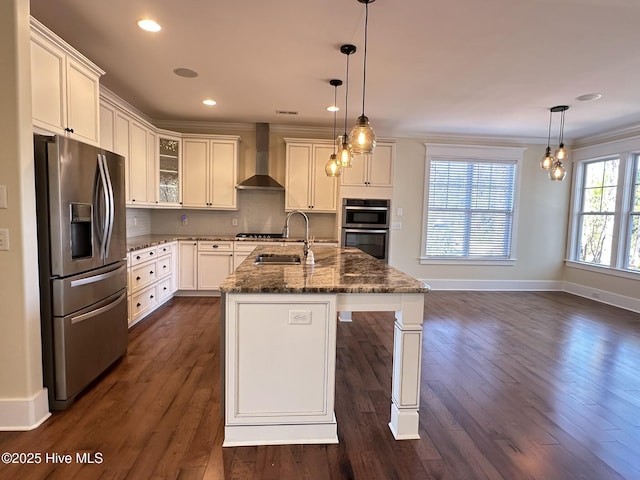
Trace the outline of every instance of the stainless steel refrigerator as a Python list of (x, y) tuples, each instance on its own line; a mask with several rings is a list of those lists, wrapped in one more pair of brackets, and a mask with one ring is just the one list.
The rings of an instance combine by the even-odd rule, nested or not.
[(40, 279), (42, 342), (44, 385), (48, 389), (50, 409), (62, 410), (111, 365), (126, 353), (128, 337), (126, 241), (126, 219), (124, 181), (124, 157), (62, 136), (34, 135), (38, 248)]

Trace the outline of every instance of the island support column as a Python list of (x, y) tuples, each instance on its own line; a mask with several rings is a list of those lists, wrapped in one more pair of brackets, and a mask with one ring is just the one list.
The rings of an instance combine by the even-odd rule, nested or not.
[(396, 440), (413, 439), (419, 439), (419, 416), (418, 412), (420, 400), (422, 333), (422, 329), (424, 305), (424, 295), (402, 294), (401, 309), (395, 312), (393, 363), (391, 419), (389, 426)]

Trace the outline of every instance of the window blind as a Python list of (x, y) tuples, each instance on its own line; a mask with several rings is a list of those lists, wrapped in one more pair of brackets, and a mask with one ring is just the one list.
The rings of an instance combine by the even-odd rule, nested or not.
[(506, 162), (449, 160), (432, 159), (430, 164), (425, 253), (427, 257), (436, 258), (504, 259), (510, 257), (512, 233), (516, 163)]

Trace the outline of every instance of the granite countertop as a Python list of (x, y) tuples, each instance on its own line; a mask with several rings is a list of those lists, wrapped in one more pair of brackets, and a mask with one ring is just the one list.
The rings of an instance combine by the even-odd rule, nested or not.
[(221, 285), (220, 290), (227, 293), (401, 293), (427, 293), (431, 288), (424, 283), (353, 247), (341, 248), (323, 246), (315, 244), (312, 249), (315, 259), (315, 265), (283, 265), (255, 264), (256, 256), (262, 253), (299, 254), (302, 258), (302, 247), (294, 246), (258, 246)]
[[(230, 241), (253, 242), (268, 242), (272, 243), (293, 242), (304, 242), (304, 237), (291, 237), (286, 239), (280, 238), (265, 239), (263, 238), (238, 238), (234, 235), (230, 234), (210, 235), (169, 235), (155, 234), (153, 235), (144, 235), (127, 238), (127, 251), (130, 252), (170, 242), (183, 240), (190, 241)], [(337, 243), (337, 240), (326, 238), (315, 238), (314, 243)]]

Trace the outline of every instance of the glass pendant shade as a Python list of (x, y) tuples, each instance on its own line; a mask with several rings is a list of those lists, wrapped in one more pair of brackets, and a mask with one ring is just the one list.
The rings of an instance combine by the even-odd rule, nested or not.
[(336, 177), (340, 176), (342, 172), (342, 168), (339, 164), (337, 160), (337, 156), (335, 153), (330, 155), (330, 159), (325, 166), (325, 172), (327, 176), (332, 177)]
[(562, 142), (556, 150), (554, 155), (557, 160), (563, 160), (567, 158), (567, 151)]
[(338, 145), (340, 145), (338, 153), (338, 161), (343, 168), (352, 168), (352, 160), (353, 156), (348, 144), (346, 140), (346, 135), (338, 137)]
[(549, 172), (549, 176), (550, 180), (555, 181), (563, 181), (566, 175), (566, 171), (561, 161), (556, 160), (553, 165)]
[(547, 145), (546, 150), (544, 157), (541, 159), (540, 163), (540, 167), (544, 170), (549, 170), (551, 169), (553, 165), (555, 160), (551, 153), (551, 148)]
[(369, 120), (364, 114), (358, 117), (356, 125), (352, 129), (349, 135), (349, 143), (348, 141), (349, 148), (353, 154), (372, 154), (376, 145), (376, 136), (374, 131), (370, 124)]

